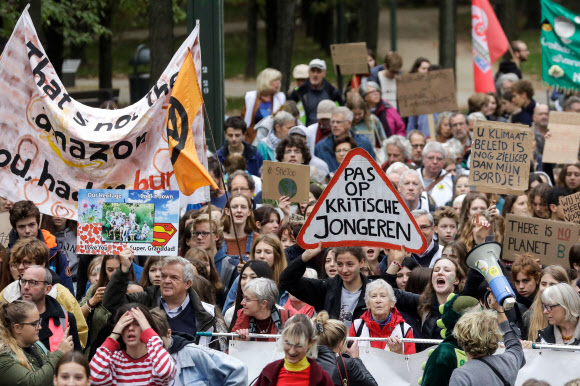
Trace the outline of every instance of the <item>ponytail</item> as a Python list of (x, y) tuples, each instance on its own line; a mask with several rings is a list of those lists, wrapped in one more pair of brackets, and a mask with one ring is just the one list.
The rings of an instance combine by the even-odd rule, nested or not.
[(0, 352), (4, 351), (8, 351), (14, 355), (19, 364), (31, 371), (33, 370), (22, 349), (15, 338), (13, 332), (13, 325), (22, 323), (26, 318), (29, 312), (36, 309), (36, 305), (32, 302), (21, 300), (17, 300), (12, 303), (4, 302), (0, 304)]

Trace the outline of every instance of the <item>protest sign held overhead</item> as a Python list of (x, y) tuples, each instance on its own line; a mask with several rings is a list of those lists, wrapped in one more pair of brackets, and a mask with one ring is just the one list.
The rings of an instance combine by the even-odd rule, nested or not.
[(136, 255), (151, 255), (156, 253), (165, 256), (178, 256), (179, 191), (157, 190), (114, 190), (110, 189), (92, 190), (82, 189), (79, 193), (79, 203), (77, 252), (85, 254), (119, 254), (126, 246), (131, 247)]
[(551, 111), (549, 117), (548, 129), (551, 134), (545, 141), (543, 156), (543, 162), (560, 163), (574, 163), (578, 162), (578, 154), (580, 143), (580, 113), (568, 112), (559, 112)]
[(534, 258), (540, 258), (540, 264), (545, 265), (557, 264), (565, 267), (569, 267), (569, 262), (568, 258), (570, 250), (578, 240), (580, 229), (580, 225), (565, 222), (508, 214), (506, 220), (502, 254), (502, 259), (510, 261), (514, 261), (518, 255), (524, 255), (529, 252)]
[(408, 73), (397, 77), (397, 104), (401, 116), (405, 117), (436, 113), (446, 111), (454, 111), (458, 110), (454, 73), (452, 69), (445, 69), (423, 73)]
[(369, 72), (367, 56), (368, 58), (366, 43), (360, 42), (361, 43), (356, 43), (334, 44), (330, 45), (331, 53), (336, 72), (338, 74), (344, 75), (357, 74), (365, 74)]
[[(203, 117), (200, 108), (194, 116), (187, 118), (188, 123), (182, 131), (173, 126), (167, 130), (165, 119), (171, 92), (182, 64), (191, 48), (197, 80), (201, 80), (201, 66), (198, 25), (182, 44), (161, 76), (147, 95), (135, 104), (119, 110), (105, 110), (88, 107), (70, 98), (41, 45), (27, 10), (25, 10), (17, 23), (0, 59), (0, 88), (4, 90), (0, 98), (0, 178), (0, 195), (12, 201), (31, 200), (44, 213), (66, 218), (76, 218), (78, 206), (78, 191), (85, 188), (148, 189), (179, 189), (172, 161), (178, 165), (186, 153), (190, 157), (195, 151), (199, 166), (207, 167)], [(196, 203), (209, 201), (209, 188), (205, 187), (185, 198), (184, 203)], [(198, 169), (190, 168), (188, 179), (204, 180)], [(180, 145), (183, 149), (178, 157), (172, 159)], [(170, 153), (170, 139), (174, 145)], [(211, 184), (207, 180), (199, 186)]]
[(373, 246), (399, 250), (402, 245), (410, 252), (421, 253), (428, 247), (424, 236), (401, 197), (378, 165), (365, 150), (357, 148), (349, 152), (327, 187), (322, 194), (299, 234), (297, 240), (298, 244), (304, 248), (314, 248), (322, 241), (323, 247), (342, 246)]
[(263, 189), (262, 198), (267, 199), (278, 200), (283, 196), (290, 197), (290, 202), (307, 203), (309, 199), (310, 175), (310, 167), (307, 165), (303, 165), (288, 163), (268, 161), (263, 161), (263, 171), (262, 175), (263, 181)]
[(476, 121), (474, 129), (471, 150), (471, 157), (469, 183), (475, 186), (477, 191), (501, 194), (520, 194), (528, 189), (529, 173), (529, 166), (532, 153), (532, 145), (533, 133), (528, 126), (488, 121)]

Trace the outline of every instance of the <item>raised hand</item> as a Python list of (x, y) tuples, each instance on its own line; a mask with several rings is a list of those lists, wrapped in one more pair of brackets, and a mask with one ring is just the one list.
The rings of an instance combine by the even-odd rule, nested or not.
[(307, 262), (309, 261), (316, 256), (322, 251), (322, 242), (319, 242), (318, 246), (316, 248), (312, 249), (304, 250), (306, 251), (302, 254), (302, 258), (303, 262)]
[(120, 336), (125, 328), (127, 326), (133, 322), (134, 321), (134, 317), (130, 310), (124, 313), (115, 326), (113, 330), (113, 333), (117, 334)]
[(144, 331), (149, 328), (151, 328), (151, 326), (147, 319), (143, 313), (139, 308), (132, 308), (130, 312), (133, 317), (138, 323), (142, 331)]
[(121, 268), (123, 272), (128, 272), (131, 267), (132, 263), (134, 259), (134, 251), (129, 247), (125, 247), (121, 252), (119, 255), (120, 256), (121, 264)]
[(69, 335), (69, 331), (70, 327), (67, 327), (64, 333), (64, 335), (62, 339), (57, 348), (59, 350), (64, 353), (71, 351), (74, 347), (73, 341), (73, 337)]

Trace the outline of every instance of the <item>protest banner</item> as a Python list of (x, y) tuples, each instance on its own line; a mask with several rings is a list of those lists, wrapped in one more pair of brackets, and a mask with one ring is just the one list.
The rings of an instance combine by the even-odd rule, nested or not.
[(118, 254), (126, 247), (131, 247), (136, 255), (151, 255), (155, 253), (167, 256), (178, 256), (179, 191), (159, 190), (116, 190), (108, 189), (92, 190), (80, 189), (79, 194), (79, 209), (77, 235), (77, 253), (88, 254)]
[(548, 129), (551, 134), (551, 137), (545, 139), (544, 151), (542, 158), (543, 162), (548, 163), (577, 163), (580, 143), (580, 113), (568, 112), (550, 112), (549, 118)]
[(290, 198), (290, 202), (303, 203), (307, 203), (309, 199), (310, 175), (310, 167), (306, 165), (267, 161), (264, 160), (262, 178), (263, 178), (262, 189), (262, 198), (265, 199), (279, 200), (281, 196), (286, 196)]
[[(371, 347), (360, 347), (359, 356), (365, 367), (371, 374), (379, 386), (417, 386), (419, 378), (423, 375), (422, 366), (427, 360), (431, 350), (426, 350), (410, 355), (397, 354), (390, 351)], [(578, 353), (545, 349), (540, 350), (524, 349), (525, 365), (519, 370), (515, 385), (520, 386), (527, 380), (532, 378), (541, 379), (553, 385), (561, 385), (578, 376), (576, 364)], [(231, 340), (228, 354), (242, 362), (247, 366), (249, 382), (258, 377), (265, 366), (271, 362), (284, 358), (284, 353), (280, 348), (280, 343), (273, 342), (237, 341)], [(504, 352), (504, 348), (499, 348), (495, 354), (500, 354)], [(553, 370), (558, 367), (558, 371)]]
[(401, 116), (405, 117), (436, 113), (446, 111), (454, 111), (458, 110), (454, 73), (452, 69), (445, 69), (423, 73), (415, 73), (403, 74), (397, 78), (397, 105)]
[(559, 204), (562, 205), (565, 221), (575, 223), (580, 223), (580, 192), (567, 196), (563, 196), (559, 198)]
[(541, 18), (542, 24), (541, 28), (542, 78), (544, 82), (558, 90), (570, 90), (580, 91), (580, 83), (578, 80), (578, 67), (580, 67), (580, 30), (578, 27), (578, 22), (580, 15), (573, 12), (561, 5), (553, 1), (547, 0), (541, 0)]
[(360, 42), (358, 43), (331, 44), (330, 47), (332, 58), (336, 73), (342, 75), (367, 74), (369, 71), (367, 56), (367, 48), (365, 42)]
[(566, 268), (569, 267), (569, 251), (577, 241), (580, 233), (580, 225), (571, 223), (536, 218), (525, 216), (517, 216), (512, 214), (508, 214), (506, 220), (502, 254), (502, 259), (510, 261), (514, 261), (518, 255), (530, 254), (535, 258), (539, 258), (541, 265), (548, 265), (557, 264)]
[(297, 242), (303, 249), (316, 248), (321, 240), (323, 247), (344, 246), (372, 246), (399, 250), (403, 245), (409, 252), (422, 253), (428, 246), (425, 238), (400, 195), (378, 165), (366, 151), (357, 147), (349, 152), (332, 179), (322, 194), (298, 235)]
[[(188, 130), (180, 130), (174, 125), (168, 131), (164, 118), (173, 111), (180, 121), (183, 116), (175, 103), (170, 104), (171, 92), (187, 53), (191, 50), (198, 82), (202, 73), (198, 25), (182, 44), (161, 76), (146, 96), (133, 105), (117, 110), (106, 110), (89, 107), (77, 102), (68, 95), (41, 45), (27, 10), (25, 10), (17, 23), (0, 59), (0, 87), (3, 91), (0, 98), (0, 195), (14, 201), (25, 199), (33, 201), (42, 212), (60, 217), (75, 219), (77, 215), (79, 190), (105, 188), (128, 189), (179, 189), (172, 163), (180, 164), (180, 158), (193, 148), (184, 145), (186, 140), (193, 140), (198, 163), (207, 168), (203, 114), (201, 108), (187, 119)], [(183, 196), (184, 204), (209, 201), (209, 187), (202, 187), (189, 196)], [(176, 145), (171, 153), (169, 149), (171, 144)]]
[(528, 189), (530, 159), (532, 152), (532, 145), (533, 133), (528, 126), (488, 121), (475, 121), (471, 150), (471, 157), (469, 179), (469, 184), (475, 186), (477, 191), (501, 194), (521, 194)]

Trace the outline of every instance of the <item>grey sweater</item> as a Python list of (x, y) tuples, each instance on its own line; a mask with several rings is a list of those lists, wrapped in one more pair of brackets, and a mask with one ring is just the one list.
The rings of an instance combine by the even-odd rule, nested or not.
[[(521, 343), (516, 334), (512, 329), (508, 321), (503, 321), (499, 326), (504, 335), (505, 353), (497, 355), (490, 355), (484, 358), (498, 370), (510, 385), (514, 385), (516, 380), (519, 369), (524, 366), (525, 362), (524, 354)], [(504, 386), (499, 377), (482, 361), (474, 359), (469, 361), (463, 366), (453, 371), (449, 384), (452, 386), (460, 386), (469, 385)]]

